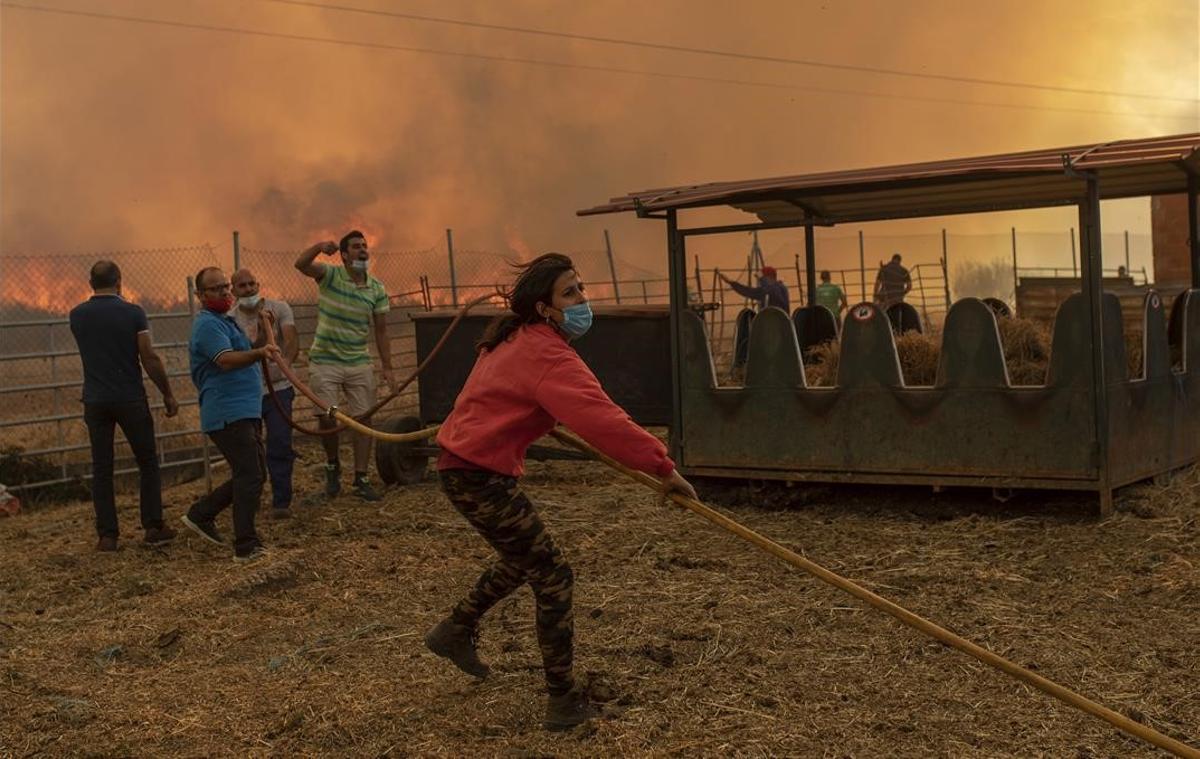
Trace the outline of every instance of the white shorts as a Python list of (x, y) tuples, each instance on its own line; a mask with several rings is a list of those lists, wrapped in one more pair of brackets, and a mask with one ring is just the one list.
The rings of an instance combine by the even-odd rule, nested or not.
[[(313, 392), (327, 404), (338, 405), (339, 410), (351, 416), (357, 416), (364, 413), (376, 403), (376, 381), (373, 366), (369, 364), (354, 366), (331, 364), (316, 364), (309, 367), (309, 381)], [(339, 396), (345, 400), (339, 404)]]

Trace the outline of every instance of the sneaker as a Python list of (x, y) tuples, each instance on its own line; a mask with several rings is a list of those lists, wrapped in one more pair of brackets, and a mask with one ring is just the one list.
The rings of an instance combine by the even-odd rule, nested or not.
[(100, 552), (114, 552), (118, 550), (118, 541), (116, 537), (110, 536), (101, 536), (98, 540), (96, 550)]
[(287, 507), (283, 507), (281, 508), (272, 508), (270, 514), (272, 520), (283, 520), (290, 519), (293, 515), (291, 509)]
[(186, 513), (181, 519), (185, 526), (202, 537), (206, 540), (218, 546), (226, 547), (229, 545), (216, 529), (212, 522), (204, 522), (200, 523), (192, 521)]
[(490, 667), (479, 660), (476, 648), (476, 631), (466, 626), (456, 624), (447, 619), (434, 626), (426, 635), (424, 641), (428, 649), (437, 655), (448, 659), (464, 672), (472, 676), (483, 679), (487, 677), (490, 671)]
[(248, 549), (236, 550), (233, 559), (237, 563), (248, 563), (253, 562), (268, 556), (268, 552), (262, 545), (256, 545)]
[(144, 536), (143, 542), (148, 545), (161, 545), (169, 543), (177, 536), (177, 531), (163, 525), (158, 527), (147, 529)]
[(365, 476), (360, 476), (355, 478), (353, 486), (353, 494), (360, 499), (369, 502), (377, 502), (382, 500), (382, 497)]
[(330, 498), (337, 496), (341, 492), (340, 477), (340, 463), (326, 463), (325, 468), (326, 480), (325, 495)]
[(599, 709), (590, 703), (586, 694), (581, 688), (577, 687), (565, 694), (559, 695), (552, 695), (548, 698), (544, 728), (553, 732), (565, 731), (585, 723), (593, 717), (599, 716)]

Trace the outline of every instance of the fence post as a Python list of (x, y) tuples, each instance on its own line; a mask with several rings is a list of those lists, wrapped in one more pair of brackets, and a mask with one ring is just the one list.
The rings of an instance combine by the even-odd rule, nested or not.
[(457, 307), (458, 303), (457, 296), (457, 287), (456, 274), (452, 236), (452, 230), (447, 227), (446, 232), (449, 266), (450, 279), (451, 283), (452, 305)]
[(917, 288), (919, 292), (921, 300), (921, 307), (923, 324), (927, 327), (929, 323), (928, 312), (926, 302), (926, 295), (923, 288), (923, 278), (919, 264), (913, 267), (917, 275)]
[(861, 297), (863, 303), (868, 300), (866, 291), (865, 278), (865, 249), (863, 231), (860, 229), (858, 233), (860, 265), (860, 277)]
[[(212, 490), (212, 479), (209, 444), (207, 435), (202, 431), (202, 424), (199, 432), (201, 436), (202, 444), (203, 467), (207, 492), (211, 494)], [(194, 284), (192, 276), (187, 277), (188, 308), (189, 314), (194, 321), (196, 313), (196, 306), (194, 294)], [(199, 413), (199, 407), (197, 404), (197, 409)], [(199, 424), (199, 414), (198, 416), (198, 426)]]
[(1079, 277), (1077, 262), (1075, 229), (1075, 228), (1071, 226), (1070, 231), (1071, 252), (1073, 277)]
[(1131, 277), (1130, 262), (1129, 230), (1124, 230), (1124, 242), (1125, 264), (1126, 275)]
[(618, 280), (616, 271), (609, 230), (604, 229), (604, 235), (606, 251), (609, 265), (613, 288), (615, 301), (619, 305), (621, 301)]
[(237, 271), (241, 268), (240, 263), (240, 236), (238, 231), (234, 230), (232, 234), (233, 267), (233, 272)]
[(1018, 315), (1018, 291), (1019, 281), (1017, 251), (1017, 239), (1014, 225), (1011, 229), (1011, 237), (1013, 281), (1014, 288), (1013, 301), (1013, 309), (1014, 315)]
[(797, 277), (797, 288), (800, 293), (800, 306), (806, 306), (805, 299), (805, 293), (804, 288), (800, 285), (803, 280), (800, 265), (800, 256), (798, 252), (795, 256), (794, 264)]
[(943, 272), (944, 286), (947, 315), (951, 304), (951, 293), (948, 270), (948, 252), (947, 231), (943, 227), (941, 231), (942, 241), (942, 258), (941, 260)]

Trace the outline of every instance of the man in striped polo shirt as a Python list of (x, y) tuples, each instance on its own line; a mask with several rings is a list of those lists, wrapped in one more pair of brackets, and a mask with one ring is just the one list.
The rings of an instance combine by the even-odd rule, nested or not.
[[(364, 413), (376, 402), (376, 384), (367, 339), (373, 331), (381, 361), (384, 380), (392, 390), (395, 386), (386, 321), (390, 303), (383, 284), (367, 272), (369, 257), (368, 244), (362, 232), (354, 230), (345, 235), (338, 244), (329, 241), (317, 243), (306, 249), (296, 261), (296, 268), (319, 284), (318, 319), (315, 337), (308, 354), (311, 388), (325, 403), (337, 404), (342, 412), (355, 417)], [(371, 450), (371, 437), (353, 431), (354, 474), (353, 493), (363, 500), (378, 501), (381, 497), (368, 480), (367, 473)], [(326, 453), (326, 495), (334, 498), (340, 491), (339, 434), (322, 437)], [(317, 255), (331, 255), (340, 250), (342, 266), (316, 262)], [(322, 415), (320, 425), (327, 428), (335, 425), (334, 421)], [(339, 393), (346, 399), (338, 405)]]

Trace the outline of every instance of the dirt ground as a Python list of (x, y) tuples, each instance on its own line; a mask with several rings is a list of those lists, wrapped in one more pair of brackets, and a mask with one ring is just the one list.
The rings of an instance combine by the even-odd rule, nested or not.
[[(298, 508), (297, 519), (259, 524), (273, 554), (254, 566), (235, 565), (228, 554), (186, 535), (164, 551), (140, 547), (135, 497), (121, 497), (124, 540), (119, 554), (96, 554), (88, 502), (38, 508), (0, 523), (0, 756), (590, 756), (635, 755), (1060, 757), (1151, 756), (1154, 749), (917, 633), (676, 507), (661, 507), (654, 495), (595, 463), (532, 463), (525, 483), (576, 570), (577, 662), (595, 698), (605, 700), (606, 718), (564, 735), (547, 734), (540, 727), (544, 699), (528, 589), (493, 610), (482, 628), (481, 655), (494, 666), (488, 681), (474, 681), (422, 649), (421, 636), (474, 580), (490, 553), (430, 483), (390, 491), (379, 505), (347, 497)], [(735, 519), (965, 637), (1173, 737), (1200, 745), (1200, 475), (1192, 471), (1168, 485), (1122, 491), (1117, 514), (1102, 521), (1082, 495), (1024, 494), (1002, 505), (983, 492), (713, 484), (704, 493)], [(174, 524), (203, 483), (191, 483), (168, 491), (168, 517)], [(321, 477), (313, 452), (297, 468), (298, 492), (317, 492)]]

